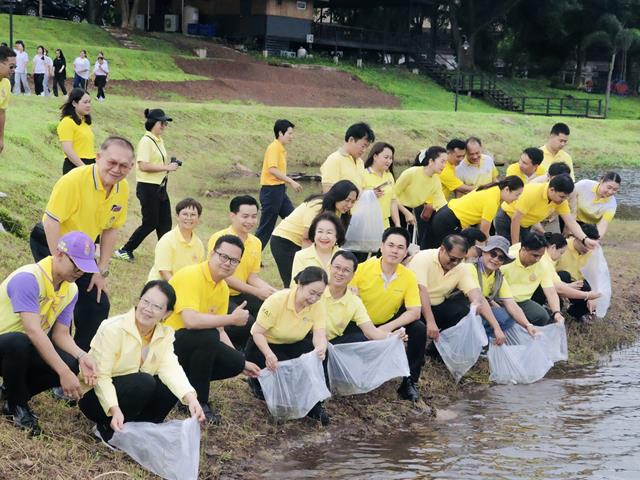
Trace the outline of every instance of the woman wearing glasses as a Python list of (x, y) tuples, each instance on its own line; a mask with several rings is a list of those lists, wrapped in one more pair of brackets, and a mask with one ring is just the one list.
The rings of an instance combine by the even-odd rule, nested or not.
[(116, 258), (132, 262), (134, 258), (134, 251), (151, 232), (155, 231), (158, 239), (171, 230), (172, 225), (170, 200), (168, 196), (167, 187), (168, 174), (178, 169), (180, 163), (173, 161), (168, 157), (162, 137), (168, 124), (171, 120), (162, 109), (144, 109), (146, 132), (139, 142), (136, 151), (136, 178), (137, 182), (136, 195), (141, 205), (142, 223), (133, 233), (124, 246), (113, 253)]
[(110, 440), (114, 432), (126, 430), (126, 423), (131, 421), (161, 423), (178, 401), (188, 406), (190, 414), (203, 422), (205, 418), (195, 392), (178, 361), (173, 348), (174, 330), (162, 323), (172, 312), (176, 302), (175, 290), (165, 281), (149, 281), (143, 288), (137, 306), (126, 313), (107, 320), (102, 323), (91, 343), (90, 356), (96, 360), (98, 375), (94, 386), (85, 384), (86, 393), (79, 402), (80, 411), (95, 424), (94, 433), (104, 444)]

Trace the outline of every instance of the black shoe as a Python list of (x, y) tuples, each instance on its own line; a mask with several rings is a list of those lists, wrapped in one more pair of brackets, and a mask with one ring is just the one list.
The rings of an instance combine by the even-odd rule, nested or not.
[(578, 323), (585, 325), (590, 325), (595, 322), (594, 321), (593, 316), (590, 314), (586, 314), (582, 315), (577, 319)]
[(208, 402), (201, 402), (200, 404), (206, 419), (206, 423), (212, 425), (219, 425), (221, 420), (220, 415), (212, 409)]
[(6, 400), (6, 387), (3, 383), (1, 386), (0, 384), (0, 404), (4, 405), (4, 403)]
[(248, 384), (254, 397), (255, 397), (260, 400), (265, 400), (262, 390), (261, 386), (258, 380), (254, 378), (248, 378), (247, 381)]
[(77, 401), (74, 399), (65, 395), (63, 390), (62, 387), (55, 387), (51, 389), (51, 393), (54, 398), (63, 402), (72, 407), (77, 406)]
[(397, 391), (402, 399), (411, 401), (416, 402), (420, 400), (419, 393), (415, 384), (413, 380), (409, 377), (405, 377)]
[(327, 426), (330, 422), (330, 418), (329, 416), (323, 407), (321, 402), (319, 402), (308, 412), (307, 416), (313, 419), (318, 421), (323, 426)]
[(12, 418), (14, 425), (16, 426), (30, 431), (31, 436), (41, 435), (42, 431), (38, 423), (37, 418), (33, 413), (28, 406), (23, 406), (17, 405), (14, 407), (10, 407), (8, 403), (5, 403), (3, 410), (3, 414)]
[(108, 443), (111, 439), (114, 433), (114, 432), (109, 425), (96, 424), (92, 431), (95, 437), (105, 446), (111, 450), (115, 450), (117, 449)]

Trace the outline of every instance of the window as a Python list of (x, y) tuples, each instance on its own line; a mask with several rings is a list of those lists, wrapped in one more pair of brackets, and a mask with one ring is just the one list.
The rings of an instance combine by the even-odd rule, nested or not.
[(296, 4), (298, 10), (306, 10), (307, 6), (307, 2), (305, 1), (297, 1)]

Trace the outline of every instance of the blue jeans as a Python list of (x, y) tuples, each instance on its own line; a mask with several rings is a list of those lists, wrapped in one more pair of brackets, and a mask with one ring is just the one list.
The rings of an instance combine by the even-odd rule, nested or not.
[[(515, 324), (514, 320), (504, 308), (500, 307), (490, 307), (503, 332), (505, 332), (511, 328)], [(485, 319), (483, 319), (483, 325), (488, 337), (493, 338), (494, 334), (493, 329)]]

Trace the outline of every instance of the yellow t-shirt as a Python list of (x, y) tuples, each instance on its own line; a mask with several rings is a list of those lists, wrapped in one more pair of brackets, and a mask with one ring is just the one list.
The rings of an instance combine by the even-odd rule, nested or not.
[(390, 171), (385, 171), (381, 177), (370, 168), (365, 169), (363, 189), (372, 189), (376, 188), (382, 184), (387, 183), (387, 184), (383, 189), (383, 195), (376, 198), (381, 208), (383, 223), (386, 230), (390, 225), (389, 219), (391, 215), (391, 205), (392, 201), (395, 197), (394, 189), (395, 181), (393, 176)]
[(521, 226), (527, 228), (549, 217), (552, 213), (556, 212), (561, 215), (570, 213), (569, 203), (566, 199), (562, 203), (557, 204), (549, 200), (547, 192), (550, 184), (548, 183), (530, 183), (526, 184), (521, 195), (516, 201), (509, 204), (503, 201), (501, 208), (511, 219), (517, 210), (524, 214), (521, 220)]
[(571, 178), (575, 181), (574, 168), (572, 158), (564, 149), (559, 150), (555, 155), (551, 153), (545, 145), (539, 148), (543, 151), (544, 156), (543, 160), (540, 166), (544, 169), (544, 173), (546, 173), (552, 164), (561, 162), (567, 164), (570, 169), (570, 174)]
[(438, 259), (438, 255), (439, 249), (422, 250), (413, 257), (409, 265), (409, 269), (414, 272), (419, 284), (425, 286), (428, 290), (430, 301), (432, 306), (436, 306), (444, 302), (447, 297), (457, 288), (465, 294), (478, 287), (467, 267), (462, 263), (445, 273)]
[(546, 250), (545, 253), (541, 259), (540, 258), (540, 263), (542, 263), (546, 269), (550, 272), (553, 278), (554, 284), (562, 282), (561, 278), (559, 276), (556, 271), (556, 266), (558, 262), (551, 259), (551, 257)]
[(477, 164), (471, 164), (466, 157), (456, 168), (456, 175), (466, 185), (478, 187), (492, 182), (498, 175), (498, 171), (492, 158), (488, 155), (482, 154), (481, 161)]
[(584, 254), (580, 254), (575, 248), (574, 242), (575, 238), (570, 236), (567, 240), (568, 242), (567, 248), (560, 258), (556, 265), (556, 271), (565, 271), (569, 273), (573, 281), (579, 281), (584, 279), (584, 276), (580, 270), (585, 267), (593, 252), (590, 251)]
[(362, 159), (355, 159), (341, 149), (340, 149), (327, 157), (325, 161), (321, 166), (320, 170), (323, 184), (334, 184), (341, 180), (349, 180), (354, 183), (359, 190), (363, 189), (364, 181), (364, 175), (365, 171)]
[(229, 288), (225, 281), (213, 282), (208, 262), (206, 261), (201, 263), (185, 267), (176, 273), (169, 282), (175, 289), (177, 300), (173, 313), (164, 323), (175, 330), (179, 330), (185, 327), (182, 315), (183, 310), (193, 310), (199, 313), (221, 315), (226, 315), (228, 311), (229, 295)]
[(128, 209), (129, 186), (125, 178), (115, 185), (107, 197), (98, 174), (96, 165), (87, 165), (74, 169), (59, 179), (54, 186), (46, 208), (45, 215), (59, 222), (62, 235), (75, 230), (81, 231), (94, 239), (106, 229), (120, 228), (125, 223)]
[(6, 110), (9, 105), (9, 99), (11, 95), (11, 85), (9, 79), (5, 78), (0, 81), (0, 110)]
[(350, 286), (358, 288), (358, 295), (361, 299), (372, 321), (376, 326), (389, 322), (403, 304), (407, 308), (421, 306), (417, 280), (412, 271), (402, 265), (398, 265), (395, 273), (391, 279), (384, 279), (382, 271), (380, 258), (372, 258), (359, 265)]
[(318, 254), (314, 244), (309, 246), (309, 247), (302, 249), (295, 253), (294, 259), (292, 264), (291, 283), (292, 289), (295, 284), (294, 277), (301, 271), (310, 266), (314, 266), (324, 269), (329, 275), (330, 260), (333, 256), (340, 248), (335, 246), (327, 263), (323, 263)]
[(517, 176), (522, 180), (525, 185), (530, 181), (535, 178), (543, 175), (546, 173), (546, 169), (542, 165), (538, 165), (534, 173), (531, 177), (526, 176), (522, 171), (519, 163), (516, 163), (509, 165), (506, 171), (506, 176)]
[(577, 220), (584, 223), (595, 224), (599, 223), (603, 219), (608, 222), (612, 221), (615, 215), (617, 208), (617, 202), (614, 196), (602, 198), (597, 198), (597, 191), (600, 183), (592, 180), (585, 179), (577, 182), (575, 185)]
[(409, 168), (402, 172), (395, 185), (395, 193), (396, 197), (401, 204), (411, 208), (428, 203), (432, 204), (435, 209), (438, 210), (447, 203), (443, 194), (440, 179), (438, 175), (434, 173), (430, 178), (425, 172), (425, 167), (421, 166), (417, 166)]
[(314, 218), (321, 212), (322, 204), (322, 199), (318, 199), (303, 203), (296, 207), (293, 212), (279, 223), (274, 230), (272, 235), (287, 239), (297, 245), (302, 247), (302, 241), (305, 230), (308, 230)]
[(145, 162), (156, 165), (166, 165), (169, 161), (163, 139), (148, 131), (143, 135), (138, 144), (136, 151), (136, 178), (138, 182), (160, 185), (168, 172), (145, 172), (140, 169), (139, 162)]
[(479, 224), (483, 219), (491, 223), (495, 217), (500, 204), (501, 196), (501, 192), (498, 185), (484, 190), (474, 191), (469, 193), (460, 198), (452, 199), (449, 203), (449, 207), (460, 221), (463, 228)]
[(283, 144), (276, 139), (266, 149), (264, 156), (260, 180), (260, 184), (267, 186), (280, 185), (286, 183), (283, 181), (278, 179), (268, 170), (273, 167), (277, 168), (285, 176), (287, 172), (287, 152)]
[(154, 264), (149, 273), (147, 281), (156, 280), (161, 280), (160, 271), (168, 271), (174, 274), (184, 267), (202, 262), (205, 257), (205, 253), (203, 244), (199, 237), (193, 231), (190, 241), (186, 241), (182, 235), (178, 226), (163, 235), (156, 245), (155, 250), (155, 259)]
[[(233, 277), (247, 284), (248, 277), (253, 273), (257, 274), (260, 270), (262, 249), (261, 241), (254, 235), (248, 234), (247, 240), (243, 241), (244, 247), (244, 251), (240, 261), (233, 275)], [(231, 226), (213, 234), (208, 241), (207, 249), (208, 255), (210, 255), (217, 240), (224, 235), (234, 235), (240, 237)], [(241, 293), (230, 288), (230, 296), (236, 296)]]
[(358, 326), (371, 321), (362, 300), (351, 291), (348, 287), (345, 294), (340, 299), (335, 299), (331, 294), (329, 288), (326, 288), (324, 293), (320, 301), (324, 303), (327, 315), (326, 330), (328, 340), (331, 340), (342, 335), (350, 322), (355, 322)]
[[(480, 265), (482, 280), (482, 290), (483, 296), (487, 298), (492, 295), (496, 279), (496, 273), (492, 271), (489, 275)], [(503, 280), (497, 295), (495, 299), (508, 299), (513, 298), (513, 296), (507, 280), (503, 276)], [(480, 288), (480, 282), (478, 278), (478, 271), (476, 265), (472, 263), (464, 263), (465, 267), (469, 270), (476, 284), (476, 288)]]
[[(270, 344), (291, 344), (304, 339), (311, 330), (318, 330), (326, 328), (326, 312), (325, 305), (321, 300), (297, 313), (294, 304), (297, 287), (292, 289), (284, 289), (273, 294), (265, 300), (260, 309), (255, 322), (266, 330), (265, 336)], [(251, 329), (252, 334), (255, 330), (255, 325)]]
[(72, 117), (66, 115), (59, 123), (57, 127), (57, 132), (60, 142), (68, 141), (72, 142), (72, 146), (73, 150), (79, 158), (86, 159), (95, 159), (96, 155), (94, 143), (94, 135), (91, 126), (86, 123), (82, 118), (80, 125), (76, 124)]
[(515, 261), (501, 267), (501, 270), (512, 291), (513, 297), (516, 302), (522, 302), (531, 299), (538, 286), (545, 288), (554, 287), (554, 278), (552, 274), (544, 263), (539, 261), (530, 266), (526, 267), (521, 263), (519, 254), (521, 245), (518, 243), (511, 246), (509, 250), (509, 255), (516, 257)]
[(442, 186), (443, 194), (446, 200), (449, 200), (454, 191), (464, 184), (456, 175), (456, 166), (455, 166), (447, 161), (443, 170), (439, 175)]

